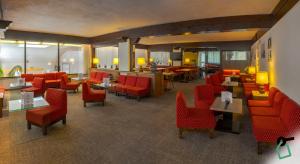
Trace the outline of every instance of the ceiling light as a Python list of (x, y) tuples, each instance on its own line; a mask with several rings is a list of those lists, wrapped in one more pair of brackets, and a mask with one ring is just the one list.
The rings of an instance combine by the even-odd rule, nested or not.
[(191, 35), (193, 33), (189, 32), (186, 32), (182, 35)]
[[(48, 45), (44, 45), (36, 44), (38, 45), (34, 44), (28, 44), (27, 43), (26, 48), (45, 48), (50, 47)], [(24, 45), (25, 44), (19, 44), (18, 47), (22, 47), (23, 49)]]

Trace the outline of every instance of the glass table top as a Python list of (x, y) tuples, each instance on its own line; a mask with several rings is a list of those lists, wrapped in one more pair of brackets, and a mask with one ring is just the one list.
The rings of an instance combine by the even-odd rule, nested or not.
[(48, 102), (42, 97), (36, 97), (34, 98), (33, 99), (33, 105), (28, 107), (29, 106), (25, 107), (22, 105), (22, 101), (21, 99), (8, 101), (8, 107), (10, 112), (16, 111), (27, 110), (36, 108), (40, 107), (49, 106)]

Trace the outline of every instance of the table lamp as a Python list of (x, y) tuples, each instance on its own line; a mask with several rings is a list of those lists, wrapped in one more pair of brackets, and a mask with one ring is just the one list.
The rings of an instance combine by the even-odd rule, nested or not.
[(190, 62), (190, 58), (185, 58), (185, 64), (189, 64)]
[(118, 70), (118, 66), (119, 62), (118, 58), (113, 58), (113, 63), (115, 66), (115, 70)]
[(254, 66), (249, 66), (248, 69), (248, 74), (253, 75), (256, 73), (256, 67)]
[(264, 85), (269, 83), (268, 74), (268, 72), (257, 72), (256, 75), (256, 83), (259, 84), (259, 91), (260, 93), (264, 93)]
[(98, 68), (98, 65), (100, 62), (99, 58), (93, 58), (93, 61), (92, 61), (95, 66), (96, 64), (96, 68)]
[(170, 58), (168, 61), (169, 66), (171, 66), (172, 60)]
[(139, 71), (139, 72), (143, 72), (143, 67), (142, 67), (145, 63), (145, 58), (137, 58), (137, 64), (140, 66)]
[(153, 57), (149, 58), (149, 62), (151, 63), (155, 60), (152, 58)]

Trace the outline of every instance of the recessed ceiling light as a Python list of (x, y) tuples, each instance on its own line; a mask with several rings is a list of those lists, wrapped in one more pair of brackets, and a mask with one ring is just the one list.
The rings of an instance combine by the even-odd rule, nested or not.
[(189, 32), (185, 32), (184, 35), (191, 35), (193, 33)]

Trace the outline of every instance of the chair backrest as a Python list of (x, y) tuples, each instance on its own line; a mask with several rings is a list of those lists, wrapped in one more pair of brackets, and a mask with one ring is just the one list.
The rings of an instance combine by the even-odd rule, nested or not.
[(275, 95), (273, 104), (272, 105), (272, 106), (275, 110), (280, 112), (282, 108), (283, 102), (284, 100), (288, 98), (287, 96), (280, 91), (278, 91)]
[(97, 72), (96, 75), (96, 79), (100, 81), (102, 81), (103, 77), (103, 72)]
[(126, 76), (124, 75), (119, 75), (118, 80), (117, 79), (118, 83), (119, 83), (124, 85), (126, 82)]
[(88, 82), (84, 81), (83, 83), (82, 81), (82, 97), (83, 99), (87, 98), (90, 94), (91, 90), (90, 92), (90, 87)]
[(285, 99), (283, 103), (281, 112), (280, 116), (281, 120), (290, 133), (292, 133), (298, 131), (300, 128), (300, 108), (298, 104), (292, 100), (288, 98), (286, 99)]
[(179, 91), (176, 96), (176, 116), (177, 120), (180, 119), (184, 119), (188, 117), (188, 110), (186, 104), (185, 97), (183, 93)]
[(150, 87), (150, 82), (151, 84), (150, 78), (146, 77), (137, 77), (136, 87), (138, 87), (146, 89), (146, 88), (149, 89)]
[(93, 71), (91, 71), (90, 74), (90, 78), (92, 79), (96, 78), (97, 72)]
[(43, 90), (45, 89), (45, 79), (44, 78), (36, 77), (33, 79), (32, 86), (38, 88), (39, 88)]
[(67, 94), (65, 90), (60, 89), (48, 88), (46, 92), (45, 100), (46, 98), (46, 100), (53, 109), (57, 110), (61, 110), (67, 113)]
[(24, 80), (27, 82), (33, 81), (34, 77), (34, 75), (32, 74), (21, 74), (21, 77), (26, 79)]
[(56, 73), (46, 73), (45, 76), (45, 80), (55, 80), (56, 78)]
[(270, 103), (271, 104), (273, 104), (275, 96), (275, 95), (279, 90), (277, 88), (273, 87), (271, 87), (269, 91), (269, 95), (268, 100)]
[(57, 72), (56, 75), (56, 79), (59, 80), (60, 80), (63, 75), (67, 75), (66, 74), (65, 72)]
[(212, 82), (212, 84), (215, 85), (220, 85), (221, 83), (220, 79), (219, 78), (218, 74), (214, 74), (211, 76)]
[(66, 88), (68, 81), (68, 77), (65, 73), (65, 75), (61, 76), (60, 86), (62, 89)]
[(45, 78), (45, 74), (39, 73), (41, 74), (34, 74), (34, 77)]
[(205, 79), (206, 84), (212, 84), (211, 76), (206, 76)]
[(200, 85), (196, 86), (195, 91), (195, 95), (194, 93), (195, 99), (195, 101), (200, 100), (209, 101), (213, 101), (215, 98), (214, 93), (214, 89), (212, 85), (208, 84), (206, 85)]
[(127, 76), (125, 84), (127, 86), (135, 86), (136, 84), (137, 77), (135, 76)]

